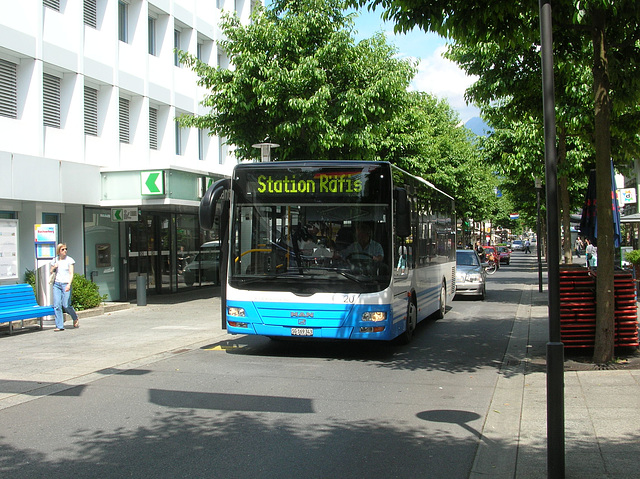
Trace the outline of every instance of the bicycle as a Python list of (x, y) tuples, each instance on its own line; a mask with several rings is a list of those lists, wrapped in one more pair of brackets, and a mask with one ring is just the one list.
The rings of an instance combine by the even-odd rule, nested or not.
[(497, 261), (494, 256), (495, 255), (486, 255), (488, 256), (484, 259), (487, 265), (485, 268), (486, 273), (490, 275), (494, 274), (497, 271), (498, 267)]

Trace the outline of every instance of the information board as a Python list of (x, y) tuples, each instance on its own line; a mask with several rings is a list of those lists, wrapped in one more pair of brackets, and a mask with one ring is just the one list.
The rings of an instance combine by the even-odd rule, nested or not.
[(18, 279), (18, 220), (14, 219), (0, 219), (0, 280), (13, 279)]

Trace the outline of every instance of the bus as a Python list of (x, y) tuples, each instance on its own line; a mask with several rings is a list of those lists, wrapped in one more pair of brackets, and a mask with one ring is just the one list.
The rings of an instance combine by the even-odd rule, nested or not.
[(273, 338), (325, 338), (351, 340), (395, 340), (408, 344), (418, 323), (429, 316), (442, 318), (455, 293), (455, 200), (424, 179), (414, 176), (387, 162), (371, 161), (328, 161), (318, 160), (237, 164), (231, 177), (213, 184), (200, 201), (200, 222), (204, 229), (217, 230), (222, 241), (221, 294), (223, 327), (231, 334), (261, 335)]

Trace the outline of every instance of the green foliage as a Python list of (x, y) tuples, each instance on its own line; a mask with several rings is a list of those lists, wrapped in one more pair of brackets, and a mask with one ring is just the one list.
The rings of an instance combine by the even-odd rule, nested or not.
[(82, 275), (76, 273), (73, 278), (72, 285), (72, 295), (71, 300), (72, 306), (78, 311), (98, 307), (102, 302), (106, 300), (107, 295), (99, 295), (99, 286), (87, 279)]
[(387, 130), (386, 124), (399, 114), (406, 104), (406, 91), (415, 72), (414, 64), (397, 58), (394, 48), (388, 44), (382, 34), (358, 43), (353, 39), (353, 21), (345, 12), (342, 0), (283, 0), (274, 2), (273, 8), (267, 11), (258, 5), (250, 24), (243, 25), (235, 15), (226, 14), (221, 23), (224, 38), (218, 46), (228, 54), (233, 69), (214, 68), (181, 51), (181, 61), (191, 67), (199, 76), (199, 84), (210, 90), (202, 103), (211, 112), (198, 116), (185, 115), (178, 120), (184, 126), (203, 128), (223, 137), (236, 148), (236, 155), (241, 159), (255, 158), (260, 152), (251, 145), (264, 141), (275, 142), (281, 146), (272, 152), (275, 159), (377, 159), (380, 141)]
[(640, 250), (633, 250), (626, 253), (625, 256), (626, 261), (634, 265), (640, 265)]
[(488, 205), (495, 200), (494, 187), (494, 177), (488, 164), (482, 159), (476, 139), (470, 131), (460, 125), (460, 119), (447, 103), (425, 93), (417, 92), (409, 92), (407, 99), (407, 107), (393, 121), (386, 123), (387, 131), (381, 144), (380, 159), (390, 161), (405, 170), (428, 180), (456, 199), (457, 217), (472, 217), (479, 220), (488, 218)]
[(35, 271), (33, 270), (26, 269), (24, 276), (24, 282), (27, 283), (32, 286), (33, 290), (34, 288), (34, 294), (36, 291), (36, 280)]
[[(71, 303), (75, 310), (79, 311), (96, 307), (106, 300), (107, 295), (99, 295), (99, 286), (95, 283), (91, 282), (82, 275), (75, 273), (72, 283), (72, 292)], [(35, 271), (27, 269), (24, 275), (24, 282), (30, 284), (36, 293), (36, 280)]]

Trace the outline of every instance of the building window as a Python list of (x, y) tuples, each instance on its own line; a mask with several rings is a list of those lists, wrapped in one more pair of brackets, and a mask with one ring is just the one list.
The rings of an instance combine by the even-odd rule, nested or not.
[(203, 45), (200, 41), (199, 43), (198, 41), (196, 51), (196, 56), (198, 60), (202, 61), (203, 51)]
[[(60, 214), (58, 213), (49, 213), (43, 212), (42, 215), (42, 223), (45, 224), (53, 224), (60, 225)], [(59, 232), (58, 231), (60, 237), (60, 230)]]
[(15, 119), (17, 118), (17, 64), (0, 59), (0, 116), (3, 116)]
[(84, 7), (83, 11), (84, 17), (84, 24), (93, 28), (97, 28), (97, 0), (84, 0)]
[(122, 1), (118, 1), (118, 37), (120, 41), (127, 43), (128, 41), (128, 5)]
[(152, 17), (148, 17), (148, 53), (155, 56), (157, 55), (156, 36), (156, 19)]
[(216, 8), (218, 9), (222, 9), (224, 4), (224, 0), (216, 0)]
[(54, 10), (56, 11), (60, 11), (60, 1), (58, 0), (43, 0), (43, 2), (44, 6)]
[(149, 110), (149, 145), (150, 149), (157, 150), (158, 148), (158, 126), (157, 122), (158, 116), (158, 109), (150, 107)]
[(86, 135), (98, 136), (98, 117), (97, 113), (98, 105), (98, 93), (97, 89), (85, 86), (84, 89), (84, 131)]
[(226, 153), (225, 148), (226, 145), (225, 140), (223, 137), (219, 137), (218, 142), (218, 146), (219, 164), (223, 165), (225, 162)]
[(129, 112), (130, 104), (129, 100), (121, 97), (119, 99), (119, 141), (122, 143), (130, 143), (130, 133)]
[(175, 151), (176, 155), (182, 155), (182, 129), (178, 121), (174, 121), (175, 127)]
[(203, 130), (202, 129), (198, 129), (198, 159), (200, 160), (204, 160), (205, 152), (205, 143), (204, 145), (205, 138), (205, 134)]
[(176, 66), (180, 66), (180, 64), (178, 50), (180, 50), (180, 38), (181, 34), (180, 30), (176, 29), (174, 29), (174, 65)]
[(60, 128), (61, 126), (61, 116), (60, 112), (61, 108), (61, 78), (45, 73), (43, 75), (43, 115), (44, 125), (49, 127)]

